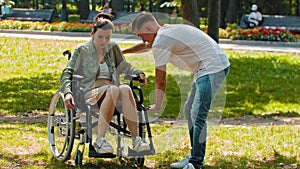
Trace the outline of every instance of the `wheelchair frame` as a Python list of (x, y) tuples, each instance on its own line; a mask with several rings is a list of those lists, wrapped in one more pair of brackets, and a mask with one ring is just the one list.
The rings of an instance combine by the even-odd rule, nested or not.
[[(92, 144), (92, 131), (93, 127), (97, 126), (97, 121), (93, 123), (92, 118), (94, 117), (98, 120), (99, 114), (93, 111), (94, 108), (99, 109), (98, 105), (94, 105), (84, 104), (83, 98), (83, 93), (80, 87), (80, 83), (81, 77), (77, 75), (73, 75), (72, 84), (73, 91), (79, 91), (78, 97), (73, 99), (77, 102), (75, 110), (68, 110), (64, 103), (64, 95), (60, 89), (54, 94), (50, 103), (49, 110), (47, 128), (48, 126), (48, 140), (50, 147), (50, 149), (54, 157), (60, 161), (64, 162), (71, 159), (71, 156), (75, 139), (79, 140), (74, 156), (75, 165), (80, 166), (82, 165), (83, 156), (85, 148), (85, 143), (89, 143), (88, 153), (88, 157), (103, 158), (112, 158), (119, 157), (120, 159), (129, 157), (132, 158), (136, 158), (136, 163), (138, 167), (142, 167), (144, 164), (144, 159), (146, 155), (155, 155), (155, 150), (153, 144), (151, 130), (148, 118), (147, 110), (143, 104), (143, 93), (140, 87), (134, 85), (133, 81), (138, 81), (139, 77), (128, 76), (124, 79), (130, 80), (129, 86), (130, 86), (136, 101), (139, 123), (139, 136), (144, 140), (148, 139), (149, 141), (150, 151), (147, 151), (138, 153), (128, 147), (125, 142), (125, 138), (131, 138), (130, 133), (125, 122), (123, 115), (116, 110), (115, 111), (114, 116), (116, 120), (110, 122), (109, 127), (112, 135), (117, 137), (117, 154), (98, 154), (95, 150)], [(85, 123), (78, 123), (78, 119), (80, 118), (80, 113), (86, 113)], [(71, 56), (71, 52), (68, 50), (63, 53), (63, 55), (68, 55), (68, 61)]]

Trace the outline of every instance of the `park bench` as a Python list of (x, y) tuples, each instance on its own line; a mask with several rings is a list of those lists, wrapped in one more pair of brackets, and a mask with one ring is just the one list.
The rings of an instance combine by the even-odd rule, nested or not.
[(80, 19), (80, 22), (85, 23), (92, 23), (94, 19), (99, 12), (100, 11), (91, 10), (93, 11), (90, 11), (87, 19)]
[[(300, 33), (300, 17), (298, 16), (292, 16), (274, 15), (262, 15), (263, 19), (263, 22), (258, 26), (261, 27), (262, 27), (270, 29), (282, 29), (292, 31), (290, 32)], [(243, 22), (243, 18), (250, 16), (247, 14), (245, 15), (243, 15), (240, 22), (240, 28), (247, 28), (246, 24)]]
[(52, 21), (54, 14), (55, 9), (37, 9), (39, 10), (33, 9), (29, 9), (15, 8), (10, 10), (10, 14), (7, 15), (6, 19), (11, 20), (31, 21), (38, 21), (43, 22), (47, 21), (48, 22), (52, 22)]

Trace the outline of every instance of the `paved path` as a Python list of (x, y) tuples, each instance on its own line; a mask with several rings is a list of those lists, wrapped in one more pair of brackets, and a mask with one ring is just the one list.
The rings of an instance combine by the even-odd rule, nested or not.
[[(261, 41), (247, 41), (235, 40), (221, 39), (219, 44), (221, 48), (226, 49), (240, 50), (263, 51), (286, 52), (300, 53), (300, 43), (275, 42)], [(0, 36), (4, 36), (19, 37), (25, 38), (46, 39), (71, 40), (88, 40), (90, 37), (90, 33), (80, 32), (76, 33), (72, 32), (53, 32), (31, 31), (25, 31), (5, 30), (0, 30)], [(135, 44), (137, 43), (141, 43), (142, 41), (134, 35), (113, 34), (112, 40), (118, 43), (131, 43)]]

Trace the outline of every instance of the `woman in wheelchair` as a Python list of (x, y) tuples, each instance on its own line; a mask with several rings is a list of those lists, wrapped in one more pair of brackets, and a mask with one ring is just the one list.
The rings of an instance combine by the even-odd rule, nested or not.
[(97, 153), (102, 154), (114, 153), (113, 147), (105, 138), (106, 131), (113, 116), (116, 107), (120, 107), (122, 105), (119, 111), (123, 113), (127, 125), (131, 134), (133, 143), (133, 148), (136, 152), (140, 152), (150, 150), (149, 145), (138, 136), (138, 124), (136, 104), (131, 89), (128, 85), (120, 85), (119, 74), (138, 75), (143, 87), (147, 83), (145, 75), (143, 72), (133, 67), (130, 63), (126, 62), (119, 47), (116, 43), (110, 41), (114, 25), (109, 19), (99, 18), (93, 25), (90, 40), (77, 46), (65, 69), (63, 71), (60, 81), (65, 98), (64, 103), (68, 109), (74, 109), (75, 104), (73, 94), (71, 86), (72, 86), (72, 75), (79, 75), (83, 77), (81, 81), (82, 89), (86, 103), (93, 105), (98, 103), (100, 105), (98, 122), (97, 137), (93, 143), (94, 146)]

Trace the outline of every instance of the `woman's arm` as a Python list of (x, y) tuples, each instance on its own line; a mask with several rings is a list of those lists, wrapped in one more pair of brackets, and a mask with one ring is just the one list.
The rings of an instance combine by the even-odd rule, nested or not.
[(69, 109), (74, 109), (75, 103), (72, 95), (73, 95), (71, 87), (73, 73), (75, 68), (75, 66), (80, 50), (80, 48), (76, 48), (74, 51), (74, 52), (67, 65), (63, 71), (63, 72), (60, 78), (61, 89), (64, 94), (65, 98), (64, 102), (65, 102), (66, 107)]

